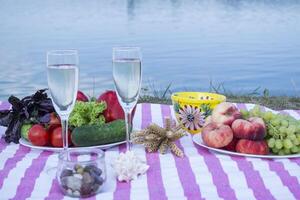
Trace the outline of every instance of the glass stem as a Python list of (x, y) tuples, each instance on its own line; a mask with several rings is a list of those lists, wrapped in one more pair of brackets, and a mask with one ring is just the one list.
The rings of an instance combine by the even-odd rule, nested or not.
[(63, 150), (66, 151), (67, 151), (68, 147), (68, 118), (63, 119), (61, 120), (62, 126), (62, 132), (63, 146)]
[(131, 113), (130, 109), (124, 109), (125, 116), (126, 130), (126, 147), (127, 151), (131, 151), (132, 148), (131, 137), (130, 138), (131, 132), (132, 122), (131, 117)]

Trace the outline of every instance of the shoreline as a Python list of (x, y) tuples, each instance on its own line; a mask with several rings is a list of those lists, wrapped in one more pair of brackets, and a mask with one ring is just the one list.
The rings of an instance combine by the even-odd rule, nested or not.
[[(262, 105), (274, 110), (284, 110), (288, 109), (295, 110), (300, 110), (300, 97), (278, 96), (258, 96), (244, 95), (238, 96), (240, 95), (235, 95), (229, 94), (231, 95), (222, 94), (226, 96), (228, 102), (239, 103), (250, 103)], [(142, 95), (139, 100), (139, 103), (152, 103), (167, 104), (171, 105), (172, 103), (171, 98), (169, 97), (160, 97), (149, 95)]]

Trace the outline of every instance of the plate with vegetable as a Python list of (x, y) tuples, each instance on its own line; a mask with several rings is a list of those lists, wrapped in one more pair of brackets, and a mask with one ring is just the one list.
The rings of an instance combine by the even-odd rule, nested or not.
[(256, 106), (250, 110), (240, 110), (232, 103), (225, 102), (218, 105), (213, 111), (211, 116), (206, 119), (205, 125), (200, 134), (193, 135), (193, 141), (197, 144), (205, 148), (221, 153), (233, 155), (264, 158), (291, 158), (300, 157), (300, 121), (292, 117), (292, 116), (270, 111), (265, 111), (265, 107)]
[[(12, 96), (8, 99), (12, 106), (9, 110), (0, 110), (0, 125), (6, 127), (4, 138), (7, 143), (13, 142), (21, 144), (28, 147), (39, 149), (55, 151), (59, 150), (63, 147), (60, 120), (54, 109), (51, 100), (47, 95), (46, 90), (39, 90), (34, 94), (22, 99)], [(68, 141), (70, 148), (81, 148), (98, 147), (104, 149), (124, 143), (126, 138), (126, 132), (123, 111), (117, 101), (116, 95), (114, 91), (108, 91), (103, 94), (97, 99), (89, 100), (80, 90), (77, 96), (77, 100), (74, 108), (70, 116), (69, 120)]]
[[(49, 151), (52, 151), (57, 152), (62, 150), (64, 148), (60, 147), (44, 146), (38, 146), (34, 145), (28, 141), (22, 138), (19, 141), (20, 144), (27, 147), (37, 149)], [(115, 146), (117, 146), (126, 142), (127, 141), (120, 141), (122, 142), (118, 142), (107, 144), (93, 146), (81, 147), (76, 147), (72, 146), (69, 148), (74, 149), (79, 149), (98, 148), (102, 149), (102, 150), (111, 148)]]
[[(86, 148), (97, 147), (102, 149), (106, 149), (120, 144), (125, 143), (126, 133), (125, 124), (124, 120), (114, 120), (114, 121), (107, 123), (99, 125), (84, 125), (74, 128), (72, 131), (68, 130), (68, 142), (70, 148)], [(22, 133), (22, 136), (19, 141), (20, 144), (29, 147), (37, 149), (53, 151), (57, 151), (61, 150), (63, 145), (62, 140), (61, 133), (62, 129), (60, 125), (55, 126), (51, 125), (47, 128), (40, 124), (36, 124), (31, 126), (28, 130), (28, 132)], [(25, 130), (26, 132), (27, 128), (27, 126)], [(24, 125), (23, 127), (28, 125)]]

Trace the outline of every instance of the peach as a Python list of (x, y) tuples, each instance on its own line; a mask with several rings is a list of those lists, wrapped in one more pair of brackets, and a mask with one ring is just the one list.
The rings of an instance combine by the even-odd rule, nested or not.
[(204, 142), (207, 146), (215, 148), (219, 148), (223, 147), (227, 145), (232, 141), (233, 137), (233, 133), (229, 125), (221, 125), (214, 123), (209, 123), (209, 124), (204, 127), (203, 127), (201, 135)]
[(233, 131), (234, 135), (234, 137), (242, 139), (257, 140), (261, 140), (265, 137), (266, 133), (266, 127), (264, 121), (260, 118), (256, 117), (252, 117), (247, 120), (242, 119), (238, 119), (233, 122), (231, 127)]
[(263, 140), (266, 135), (266, 127), (265, 123), (263, 119), (258, 117), (252, 117), (247, 120), (252, 123), (254, 127), (255, 132), (257, 136), (256, 135), (257, 140)]
[(219, 124), (223, 124), (231, 126), (231, 125), (235, 119), (241, 118), (241, 114), (238, 109), (234, 104), (228, 102), (225, 102), (218, 104), (214, 109), (212, 113), (212, 121)]
[(212, 122), (212, 118), (211, 115), (209, 116), (207, 116), (205, 120), (205, 122), (203, 126), (205, 126)]
[(236, 145), (238, 141), (238, 139), (234, 137), (233, 137), (232, 141), (227, 145), (221, 149), (223, 149), (228, 151), (232, 151), (235, 152), (236, 151), (235, 148), (236, 150)]
[(242, 153), (248, 154), (252, 154), (265, 155), (269, 153), (269, 149), (267, 144), (265, 140), (259, 141), (255, 141), (244, 139), (240, 139), (237, 143), (236, 147), (236, 151)]

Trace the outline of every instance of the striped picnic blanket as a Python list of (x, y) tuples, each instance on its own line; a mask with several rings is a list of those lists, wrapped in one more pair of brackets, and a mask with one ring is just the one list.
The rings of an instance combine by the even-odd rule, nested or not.
[[(107, 171), (107, 180), (102, 192), (96, 196), (89, 198), (107, 200), (111, 199), (122, 200), (132, 199), (141, 200), (151, 199), (155, 200), (166, 199), (228, 199), (232, 200), (237, 199), (247, 200), (254, 199), (300, 199), (300, 159), (276, 159), (278, 160), (238, 157), (214, 153), (193, 143), (190, 135), (182, 138), (178, 144), (184, 151), (185, 157), (180, 159), (169, 153), (162, 155), (155, 153), (146, 153), (142, 146), (134, 145), (134, 151), (151, 166), (146, 175), (140, 177), (136, 180), (129, 183), (117, 182), (111, 167), (111, 163), (117, 156), (119, 152), (124, 150), (124, 144), (105, 151), (105, 156)], [(14, 144), (8, 145), (1, 140), (0, 145), (0, 199), (39, 199), (73, 199), (62, 195), (59, 189), (56, 179), (47, 172), (51, 167), (55, 167), (58, 161), (57, 154), (52, 152), (36, 150)], [(169, 116), (175, 117), (170, 105), (148, 104), (138, 104), (133, 122), (135, 129), (144, 128), (152, 122), (162, 125), (164, 117)], [(286, 112), (299, 119), (300, 111), (287, 110)], [(253, 104), (237, 104), (239, 108), (252, 108)], [(0, 105), (2, 109), (10, 105), (5, 103)]]

